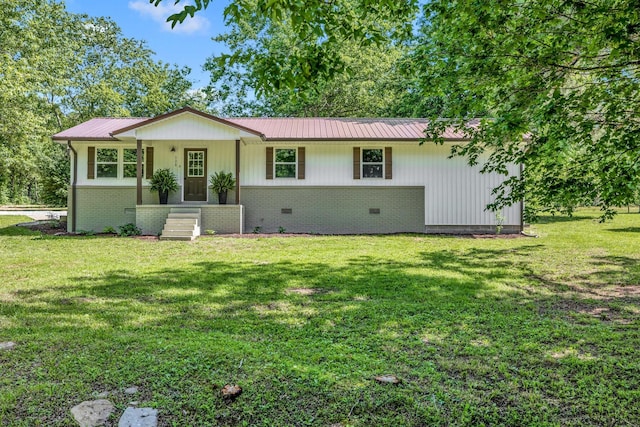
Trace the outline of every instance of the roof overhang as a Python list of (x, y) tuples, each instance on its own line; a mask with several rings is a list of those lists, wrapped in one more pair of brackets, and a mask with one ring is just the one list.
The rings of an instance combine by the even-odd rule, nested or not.
[(138, 131), (175, 117), (182, 115), (190, 114), (240, 131), (240, 136), (257, 137), (261, 139), (265, 139), (264, 135), (258, 131), (217, 117), (207, 113), (196, 110), (190, 107), (186, 107), (164, 114), (155, 117), (111, 132), (112, 137), (116, 140), (135, 138)]

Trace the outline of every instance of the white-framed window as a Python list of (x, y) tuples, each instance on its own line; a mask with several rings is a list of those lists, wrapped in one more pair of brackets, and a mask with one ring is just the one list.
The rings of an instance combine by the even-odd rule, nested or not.
[(119, 153), (117, 148), (96, 148), (96, 178), (118, 178), (118, 161)]
[[(123, 148), (123, 178), (137, 178), (137, 148)], [(144, 178), (145, 159), (144, 155), (145, 153), (144, 148), (142, 151), (142, 175)]]
[(362, 177), (365, 178), (384, 178), (384, 148), (363, 148), (361, 161)]
[(274, 174), (275, 178), (296, 178), (297, 168), (297, 148), (275, 148), (274, 153)]
[(205, 173), (205, 151), (188, 151), (187, 165), (188, 177), (204, 177)]
[[(95, 148), (95, 178), (137, 178), (137, 148)], [(145, 156), (145, 151), (143, 148), (142, 155), (142, 174), (144, 178)]]

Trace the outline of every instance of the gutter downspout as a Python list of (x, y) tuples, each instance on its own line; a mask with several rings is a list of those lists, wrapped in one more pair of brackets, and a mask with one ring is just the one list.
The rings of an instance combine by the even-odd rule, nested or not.
[(76, 192), (77, 183), (78, 155), (76, 150), (71, 144), (71, 140), (67, 140), (67, 145), (69, 149), (73, 154), (73, 177), (71, 185), (72, 189), (72, 202), (71, 211), (72, 215), (71, 232), (76, 232), (76, 208), (77, 204), (76, 199), (77, 190)]

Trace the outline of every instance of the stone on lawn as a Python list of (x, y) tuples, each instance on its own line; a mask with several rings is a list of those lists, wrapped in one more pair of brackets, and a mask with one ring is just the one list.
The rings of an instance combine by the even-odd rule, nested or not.
[(0, 342), (0, 350), (8, 350), (13, 349), (16, 345), (16, 343), (14, 342), (8, 341), (10, 342)]
[(400, 379), (399, 379), (394, 375), (383, 375), (375, 377), (375, 380), (380, 383), (383, 383), (396, 384), (400, 383)]
[(222, 389), (222, 394), (224, 398), (229, 399), (234, 399), (239, 396), (242, 392), (242, 388), (240, 386), (227, 384)]
[(138, 408), (128, 407), (123, 414), (118, 423), (118, 427), (157, 427), (157, 410), (152, 408)]
[(109, 400), (101, 399), (99, 400), (89, 401), (85, 401), (75, 406), (70, 410), (77, 423), (82, 427), (95, 427), (104, 425), (115, 409), (113, 405)]
[(134, 386), (133, 386), (124, 390), (124, 393), (128, 395), (136, 394), (138, 391), (138, 387)]

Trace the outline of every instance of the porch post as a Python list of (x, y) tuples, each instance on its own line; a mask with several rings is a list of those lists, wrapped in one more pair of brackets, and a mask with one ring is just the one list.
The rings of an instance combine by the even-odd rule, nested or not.
[(240, 203), (240, 196), (241, 192), (240, 181), (240, 139), (236, 140), (236, 166), (235, 170), (236, 184), (236, 199), (235, 201), (238, 206)]
[(137, 142), (137, 164), (136, 187), (137, 201), (137, 205), (142, 205), (142, 141), (138, 139)]

